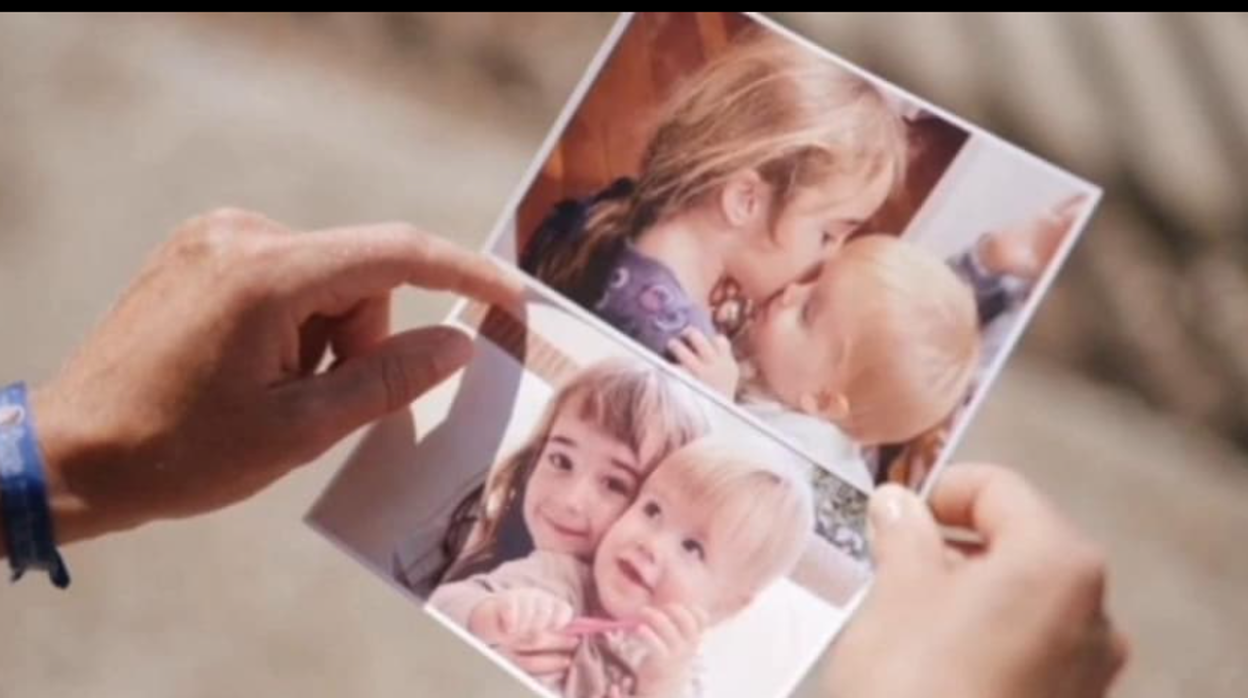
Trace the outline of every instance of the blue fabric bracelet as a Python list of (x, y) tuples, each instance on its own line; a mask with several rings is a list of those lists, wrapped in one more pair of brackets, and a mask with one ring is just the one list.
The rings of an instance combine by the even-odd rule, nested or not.
[(48, 504), (44, 465), (29, 404), (26, 386), (22, 382), (0, 389), (0, 507), (2, 511), (8, 556), (15, 582), (31, 569), (46, 571), (57, 588), (66, 588), (70, 582), (69, 574), (57, 549), (52, 517)]

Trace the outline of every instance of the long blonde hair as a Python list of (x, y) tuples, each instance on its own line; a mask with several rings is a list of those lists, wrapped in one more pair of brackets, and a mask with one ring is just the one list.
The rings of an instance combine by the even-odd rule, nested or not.
[(499, 545), (501, 535), (525, 528), (522, 513), (525, 487), (557, 417), (569, 409), (638, 456), (644, 474), (671, 451), (708, 432), (710, 423), (705, 400), (687, 385), (640, 358), (614, 358), (598, 362), (579, 372), (558, 390), (528, 441), (493, 470), (485, 483), (467, 496), (456, 509), (442, 549), (449, 563), (435, 575), (434, 584), (458, 580), (494, 568), (507, 553)]
[(591, 212), (580, 244), (561, 246), (538, 263), (536, 273), (545, 282), (582, 304), (595, 303), (612, 261), (626, 242), (665, 217), (689, 209), (720, 189), (736, 171), (753, 170), (770, 186), (775, 195), (774, 217), (799, 189), (819, 185), (835, 175), (860, 177), (865, 185), (887, 176), (895, 189), (903, 179), (908, 155), (905, 124), (874, 84), (823, 56), (771, 32), (750, 33), (676, 89), (665, 106), (644, 151), (635, 187), (627, 197), (600, 201)]

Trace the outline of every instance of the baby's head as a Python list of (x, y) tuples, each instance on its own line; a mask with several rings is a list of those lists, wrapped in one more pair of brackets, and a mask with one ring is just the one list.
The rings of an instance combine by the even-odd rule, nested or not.
[(565, 385), (553, 401), (522, 462), (515, 494), (520, 496), (524, 523), (537, 549), (589, 558), (610, 526), (634, 500), (642, 482), (658, 461), (675, 449), (708, 431), (704, 401), (683, 383), (643, 360), (621, 358), (602, 361), (581, 372)]
[(977, 311), (972, 291), (942, 260), (915, 245), (889, 236), (874, 235), (856, 239), (826, 263), (814, 281), (792, 285), (762, 308), (751, 324), (747, 350), (763, 389), (792, 408), (830, 420), (862, 445), (903, 442), (937, 425), (964, 399), (978, 361), (980, 348)]
[(703, 610), (713, 624), (740, 610), (770, 583), (791, 572), (814, 530), (812, 491), (789, 455), (770, 445), (709, 436), (693, 442), (669, 454), (646, 481), (634, 505), (610, 528), (594, 558), (594, 580), (602, 609), (613, 618), (633, 618), (644, 608), (678, 604)]

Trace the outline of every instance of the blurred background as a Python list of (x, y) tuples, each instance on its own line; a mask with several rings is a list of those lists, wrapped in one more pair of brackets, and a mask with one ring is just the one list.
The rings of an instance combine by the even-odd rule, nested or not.
[[(1241, 14), (783, 14), (775, 18), (912, 91), (1105, 187), (1106, 200), (962, 447), (963, 457), (1007, 462), (1033, 478), (1109, 551), (1114, 610), (1136, 641), (1135, 656), (1118, 696), (1248, 695), (1248, 507), (1248, 326), (1248, 71), (1248, 16)], [(45, 380), (109, 307), (150, 250), (184, 218), (222, 204), (252, 208), (299, 228), (366, 220), (407, 219), (474, 247), (481, 244), (615, 17), (607, 14), (312, 14), (291, 15), (2, 15), (0, 30), (0, 380)], [(300, 523), (302, 516), (348, 450), (349, 442), (261, 498), (199, 521), (166, 524), (70, 548), (73, 592), (55, 593), (36, 580), (0, 590), (0, 696), (515, 696), (505, 676)], [(397, 311), (402, 325), (440, 320), (451, 299), (407, 294)]]

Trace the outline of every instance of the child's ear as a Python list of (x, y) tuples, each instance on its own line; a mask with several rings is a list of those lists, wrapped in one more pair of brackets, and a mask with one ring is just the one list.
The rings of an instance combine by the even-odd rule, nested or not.
[(763, 213), (765, 203), (766, 185), (754, 169), (745, 169), (732, 174), (720, 192), (720, 206), (723, 217), (733, 227), (748, 227)]
[(850, 414), (850, 404), (846, 394), (830, 391), (822, 391), (815, 393), (806, 393), (800, 397), (798, 406), (801, 411), (811, 415), (821, 417), (837, 424), (843, 424), (848, 418)]

